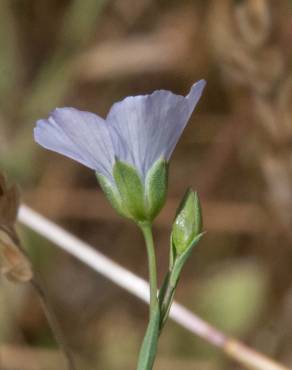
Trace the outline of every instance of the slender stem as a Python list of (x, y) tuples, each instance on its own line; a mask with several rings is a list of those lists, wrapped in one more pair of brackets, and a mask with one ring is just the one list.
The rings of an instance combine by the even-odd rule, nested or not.
[(58, 345), (60, 349), (63, 353), (65, 359), (67, 363), (67, 370), (77, 370), (71, 351), (67, 343), (62, 330), (56, 317), (53, 309), (43, 287), (43, 284), (41, 284), (39, 276), (37, 281), (34, 277), (30, 282), (37, 293), (48, 321), (53, 334)]
[(139, 224), (142, 231), (144, 237), (147, 250), (148, 260), (149, 275), (150, 291), (150, 309), (149, 307), (150, 317), (151, 317), (158, 303), (157, 294), (157, 274), (156, 259), (154, 245), (151, 225), (148, 223)]
[(156, 355), (157, 351), (157, 347), (159, 335), (160, 319), (160, 309), (158, 301), (157, 288), (157, 274), (156, 259), (153, 239), (152, 230), (150, 223), (140, 223), (139, 225), (142, 231), (147, 249), (148, 260), (149, 270), (150, 294), (149, 317), (149, 321), (145, 335), (140, 350), (138, 359), (137, 370), (152, 370)]

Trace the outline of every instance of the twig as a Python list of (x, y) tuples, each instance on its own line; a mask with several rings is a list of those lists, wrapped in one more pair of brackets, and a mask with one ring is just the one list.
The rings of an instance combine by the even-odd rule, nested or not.
[[(26, 206), (22, 205), (18, 214), (19, 221), (57, 245), (89, 266), (113, 282), (131, 293), (145, 302), (149, 302), (149, 285), (142, 279), (126, 269), (111, 260), (96, 250), (92, 247)], [(227, 336), (212, 326), (178, 303), (174, 302), (170, 312), (170, 317), (176, 322), (194, 334), (199, 336), (211, 344), (221, 349), (230, 357), (249, 368), (256, 370), (289, 370), (289, 368), (277, 363), (271, 359), (247, 347), (243, 344), (236, 340)]]

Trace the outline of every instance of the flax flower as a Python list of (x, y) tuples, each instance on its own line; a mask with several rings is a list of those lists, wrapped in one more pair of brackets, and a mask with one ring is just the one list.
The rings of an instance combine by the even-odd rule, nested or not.
[[(106, 118), (104, 119), (95, 114), (71, 108), (57, 108), (50, 115), (48, 119), (42, 119), (38, 121), (34, 130), (35, 141), (45, 148), (57, 152), (73, 159), (94, 170), (107, 193), (114, 193), (119, 204), (124, 199), (118, 199), (118, 195), (125, 199), (123, 192), (117, 184), (123, 180), (124, 187), (128, 186), (129, 175), (125, 181), (125, 173), (132, 169), (140, 179), (135, 179), (143, 189), (147, 186), (147, 178), (151, 168), (159, 161), (168, 162), (177, 142), (183, 131), (202, 93), (205, 83), (202, 79), (193, 85), (188, 95), (184, 97), (164, 90), (158, 90), (149, 95), (130, 96), (112, 106)], [(124, 166), (115, 172), (117, 162), (127, 166), (127, 171)], [(144, 216), (139, 216), (148, 218), (143, 210)], [(119, 209), (118, 204), (114, 206)]]

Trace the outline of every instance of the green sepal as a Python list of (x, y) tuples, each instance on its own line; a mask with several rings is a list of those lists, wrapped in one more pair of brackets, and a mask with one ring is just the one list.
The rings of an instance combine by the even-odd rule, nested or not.
[[(181, 255), (178, 255), (174, 261), (172, 271), (171, 269), (170, 281), (170, 285), (176, 287), (177, 284), (183, 267), (187, 260), (190, 256), (192, 251), (201, 239), (205, 232), (202, 232), (193, 239), (189, 245)], [(172, 240), (171, 243), (173, 242)]]
[(147, 216), (149, 220), (153, 220), (157, 215), (163, 206), (165, 202), (167, 193), (168, 177), (168, 163), (162, 158), (154, 163), (148, 172), (146, 177), (145, 186), (145, 192), (147, 212)]
[(202, 223), (201, 208), (199, 199), (197, 193), (192, 191), (191, 189), (188, 189), (178, 209), (172, 230), (172, 241), (178, 255), (182, 254), (186, 249), (195, 236), (201, 232), (202, 228)]
[(113, 207), (121, 216), (126, 217), (130, 217), (125, 209), (123, 209), (120, 195), (117, 190), (114, 184), (104, 176), (96, 172), (96, 176), (101, 187), (107, 198)]
[(121, 161), (117, 160), (116, 161), (113, 168), (113, 174), (116, 186), (120, 195), (122, 208), (126, 213), (130, 215), (130, 217), (136, 221), (142, 221), (146, 220), (145, 206), (144, 197), (144, 188), (140, 177), (135, 168)]
[(160, 311), (157, 303), (155, 309), (151, 314), (150, 320), (147, 329), (141, 348), (139, 355), (137, 370), (148, 370), (152, 369), (156, 354), (159, 335), (160, 319)]

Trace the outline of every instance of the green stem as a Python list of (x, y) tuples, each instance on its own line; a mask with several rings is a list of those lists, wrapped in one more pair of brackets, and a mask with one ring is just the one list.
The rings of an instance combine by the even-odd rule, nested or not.
[(153, 238), (151, 225), (148, 223), (144, 223), (140, 225), (144, 237), (147, 250), (148, 260), (149, 272), (150, 294), (150, 306), (149, 310), (150, 316), (151, 318), (155, 311), (158, 303), (157, 294), (157, 272), (155, 252)]
[(148, 223), (141, 223), (140, 225), (145, 241), (147, 249), (149, 269), (150, 295), (149, 317), (149, 321), (148, 325), (139, 354), (137, 370), (152, 370), (156, 355), (157, 351), (157, 347), (159, 334), (160, 318), (160, 310), (158, 301), (157, 290), (157, 273), (156, 260), (153, 239), (151, 225)]

